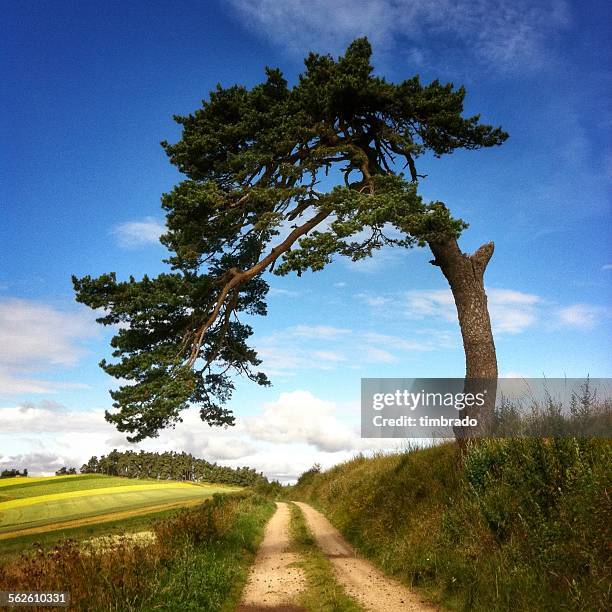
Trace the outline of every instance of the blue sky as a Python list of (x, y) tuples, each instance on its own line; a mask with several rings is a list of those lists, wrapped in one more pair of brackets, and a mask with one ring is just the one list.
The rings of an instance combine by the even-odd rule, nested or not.
[[(338, 54), (355, 36), (368, 35), (374, 46), (377, 71), (395, 82), (419, 73), (425, 82), (436, 78), (467, 86), (466, 112), (480, 112), (485, 122), (502, 125), (511, 137), (501, 148), (423, 160), (422, 195), (442, 201), (471, 224), (460, 242), (465, 251), (493, 239), (497, 249), (486, 276), (502, 375), (610, 376), (612, 250), (609, 227), (612, 168), (610, 99), (612, 78), (609, 38), (610, 9), (605, 2), (448, 1), (378, 0), (359, 2), (232, 0), (228, 2), (22, 2), (4, 4), (0, 49), (0, 86), (3, 100), (0, 199), (0, 463), (24, 462), (41, 472), (126, 443), (101, 418), (112, 382), (96, 365), (108, 352), (109, 332), (97, 328), (90, 313), (74, 304), (70, 276), (116, 271), (119, 276), (159, 273), (165, 252), (156, 241), (164, 221), (158, 198), (181, 178), (158, 145), (161, 140), (176, 141), (180, 132), (171, 115), (193, 112), (215, 84), (258, 83), (265, 65), (279, 66), (293, 82), (308, 50)], [(144, 446), (183, 449), (230, 463), (249, 464), (286, 479), (318, 460), (330, 464), (366, 447), (356, 434), (360, 376), (462, 376), (463, 357), (456, 319), (444, 280), (425, 250), (387, 250), (357, 265), (339, 259), (323, 272), (298, 278), (273, 278), (268, 317), (255, 321), (255, 341), (275, 386), (265, 390), (241, 381), (232, 404), (240, 424), (230, 431), (211, 430), (189, 415), (185, 425)]]

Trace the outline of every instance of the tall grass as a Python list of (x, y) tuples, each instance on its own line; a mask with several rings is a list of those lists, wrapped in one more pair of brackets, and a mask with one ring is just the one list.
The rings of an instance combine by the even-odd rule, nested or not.
[(120, 539), (112, 550), (85, 549), (77, 542), (67, 541), (54, 547), (51, 551), (39, 550), (33, 555), (25, 555), (0, 565), (0, 590), (25, 591), (61, 590), (71, 592), (72, 609), (89, 611), (184, 610), (220, 610), (230, 605), (238, 596), (246, 575), (246, 569), (255, 552), (265, 524), (273, 511), (273, 503), (259, 496), (244, 494), (218, 496), (196, 508), (182, 511), (153, 525), (155, 543), (141, 547), (130, 538)]
[(608, 440), (564, 438), (553, 439), (529, 438), (521, 439), (483, 440), (469, 448), (461, 466), (455, 445), (451, 444), (370, 458), (359, 457), (323, 473), (309, 472), (294, 489), (293, 494), (320, 507), (357, 548), (392, 574), (411, 585), (423, 588), (427, 594), (450, 608), (460, 610), (607, 610), (612, 608), (610, 552), (612, 507), (609, 496), (612, 474), (612, 445)]

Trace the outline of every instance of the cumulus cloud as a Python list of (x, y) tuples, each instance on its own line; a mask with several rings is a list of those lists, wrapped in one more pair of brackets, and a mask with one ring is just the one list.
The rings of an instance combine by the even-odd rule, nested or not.
[(255, 416), (239, 417), (236, 426), (229, 428), (211, 428), (200, 420), (197, 409), (187, 410), (182, 415), (184, 420), (174, 428), (163, 431), (159, 437), (133, 445), (104, 420), (104, 409), (74, 410), (50, 400), (0, 408), (0, 467), (28, 468), (31, 473), (50, 474), (63, 465), (79, 467), (93, 455), (106, 454), (114, 448), (162, 452), (167, 451), (188, 452), (211, 461), (233, 466), (249, 465), (273, 478), (292, 480), (315, 462), (328, 466), (351, 457), (354, 453), (393, 448), (392, 441), (361, 439), (358, 433), (359, 419), (358, 404), (344, 407), (317, 397), (308, 391), (298, 390), (280, 394), (276, 400), (263, 405)]
[(79, 467), (93, 454), (105, 454), (114, 448), (125, 448), (129, 446), (124, 437), (117, 445), (115, 429), (105, 421), (103, 410), (72, 410), (59, 403), (47, 400), (36, 403), (25, 403), (20, 405), (0, 407), (0, 446), (3, 455), (0, 459), (0, 466), (27, 468), (31, 473), (50, 474), (63, 465)]
[(80, 467), (77, 457), (73, 455), (58, 455), (52, 452), (29, 452), (7, 456), (0, 456), (0, 469), (28, 469), (29, 475), (48, 475), (52, 474), (58, 469), (63, 466), (70, 467)]
[(367, 35), (377, 47), (387, 50), (400, 41), (407, 59), (418, 65), (436, 62), (441, 55), (469, 58), (499, 69), (510, 70), (539, 68), (549, 60), (551, 39), (571, 23), (568, 6), (566, 0), (548, 0), (536, 3), (520, 0), (434, 0), (427, 2), (416, 0), (372, 0), (357, 2), (353, 0), (287, 0), (281, 3), (274, 0), (230, 0), (235, 13), (245, 26), (298, 54), (310, 49), (338, 53), (354, 38)]
[(0, 430), (4, 434), (14, 433), (19, 434), (30, 434), (60, 432), (83, 433), (104, 433), (109, 435), (114, 432), (112, 426), (105, 421), (103, 411), (78, 411), (70, 410), (60, 403), (43, 399), (40, 403), (27, 402), (18, 406), (0, 407)]
[(5, 394), (30, 393), (46, 393), (62, 388), (80, 386), (74, 383), (60, 383), (41, 380), (31, 374), (52, 369), (73, 367), (86, 352), (82, 342), (97, 333), (93, 315), (84, 309), (74, 309), (63, 311), (41, 302), (10, 298), (0, 301), (0, 372), (0, 393)]
[(115, 236), (119, 245), (124, 248), (136, 248), (153, 244), (158, 244), (160, 236), (165, 232), (165, 226), (163, 222), (153, 217), (146, 217), (145, 219), (126, 222), (120, 224), (115, 227), (112, 232)]
[(246, 423), (246, 430), (254, 439), (278, 443), (306, 443), (326, 452), (333, 452), (355, 448), (356, 433), (334, 417), (334, 404), (317, 398), (308, 391), (295, 391), (291, 393), (282, 393), (276, 402), (264, 405), (262, 416), (247, 418)]
[(159, 437), (136, 444), (127, 442), (126, 437), (105, 420), (103, 409), (74, 410), (56, 402), (44, 400), (37, 403), (25, 403), (20, 405), (0, 407), (0, 447), (3, 451), (0, 465), (21, 465), (29, 468), (31, 472), (51, 473), (61, 465), (81, 466), (92, 455), (106, 454), (114, 448), (121, 450), (185, 451), (212, 461), (233, 460), (243, 458), (255, 452), (255, 446), (245, 435), (242, 427), (227, 429), (212, 429), (200, 420), (197, 409), (184, 412), (184, 422), (178, 424), (176, 428), (163, 431)]

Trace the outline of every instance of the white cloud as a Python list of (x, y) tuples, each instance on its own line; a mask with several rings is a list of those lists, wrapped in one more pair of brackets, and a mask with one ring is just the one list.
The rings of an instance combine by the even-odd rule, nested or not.
[(390, 363), (399, 360), (395, 352), (411, 353), (432, 350), (441, 345), (435, 334), (418, 341), (401, 338), (369, 331), (360, 331), (323, 325), (319, 326), (300, 325), (275, 332), (258, 340), (256, 346), (265, 371), (274, 376), (294, 375), (300, 370), (331, 370), (339, 366), (346, 368), (347, 363), (354, 367), (370, 363)]
[(27, 469), (30, 475), (51, 475), (62, 466), (79, 468), (83, 463), (79, 464), (74, 455), (58, 455), (53, 452), (29, 452), (7, 456), (0, 456), (0, 469)]
[(387, 297), (378, 295), (374, 295), (366, 293), (359, 293), (356, 297), (367, 304), (369, 306), (375, 308), (385, 306), (393, 301), (390, 297)]
[(28, 402), (18, 406), (6, 407), (0, 407), (0, 430), (3, 434), (16, 433), (34, 434), (51, 432), (92, 433), (104, 432), (108, 434), (114, 432), (112, 426), (105, 421), (103, 411), (71, 411), (60, 403), (44, 400), (36, 404)]
[(542, 302), (541, 298), (535, 295), (512, 290), (502, 289), (492, 289), (488, 291), (491, 314), (492, 324), (494, 332), (501, 333), (519, 333), (524, 331), (533, 325), (537, 321), (538, 315), (536, 308)]
[(34, 372), (47, 371), (53, 368), (65, 368), (74, 366), (85, 353), (81, 341), (96, 334), (97, 330), (93, 314), (83, 308), (74, 309), (70, 311), (61, 311), (43, 303), (11, 298), (0, 301), (0, 372), (0, 394), (33, 393), (46, 393), (59, 388), (74, 387), (75, 383), (60, 383), (35, 379), (30, 375)]
[(307, 391), (295, 391), (290, 393), (282, 393), (276, 402), (264, 405), (262, 416), (246, 418), (246, 430), (254, 439), (278, 443), (306, 443), (326, 452), (355, 449), (356, 433), (333, 416), (334, 408), (333, 403), (319, 399)]
[(21, 405), (0, 407), (0, 447), (3, 451), (3, 456), (0, 460), (0, 465), (27, 468), (32, 473), (52, 473), (61, 465), (79, 467), (92, 455), (106, 454), (114, 448), (124, 448), (128, 446), (124, 438), (117, 444), (117, 432), (104, 418), (104, 410), (71, 410), (56, 402), (44, 400), (36, 404), (26, 403)]
[(376, 251), (373, 256), (354, 261), (347, 257), (342, 257), (341, 260), (350, 272), (355, 272), (368, 275), (373, 274), (377, 274), (388, 270), (388, 268), (395, 265), (401, 260), (402, 256), (406, 256), (409, 251), (405, 250), (394, 249), (389, 247)]
[(338, 352), (337, 351), (323, 350), (313, 351), (313, 356), (318, 359), (325, 361), (337, 362), (346, 361), (346, 357)]
[(367, 360), (371, 362), (380, 363), (392, 363), (397, 361), (397, 358), (393, 354), (386, 350), (371, 346), (366, 346), (363, 353)]
[(249, 465), (271, 477), (285, 481), (293, 479), (316, 462), (329, 466), (349, 458), (355, 453), (394, 448), (396, 443), (389, 440), (364, 440), (358, 435), (359, 404), (339, 405), (319, 398), (307, 391), (298, 390), (280, 394), (276, 400), (265, 404), (256, 416), (238, 417), (236, 426), (228, 428), (211, 428), (200, 420), (198, 411), (193, 408), (182, 413), (183, 421), (174, 428), (163, 431), (159, 437), (136, 444), (127, 443), (125, 436), (104, 420), (104, 409), (72, 410), (58, 403), (46, 400), (36, 404), (0, 407), (0, 467), (28, 468), (31, 474), (51, 474), (62, 465), (79, 467), (93, 455), (100, 456), (113, 450), (184, 451), (208, 460), (234, 466)]
[(242, 439), (236, 436), (221, 437), (217, 437), (210, 435), (202, 451), (203, 457), (215, 460), (234, 460), (243, 458), (256, 453), (256, 448), (250, 441)]
[(453, 323), (457, 318), (452, 294), (450, 290), (442, 289), (440, 290), (413, 290), (406, 293), (405, 296), (407, 309), (406, 314), (411, 317), (418, 318), (431, 317), (440, 317)]
[(575, 304), (566, 307), (558, 308), (557, 315), (560, 323), (565, 326), (573, 327), (583, 329), (591, 329), (595, 327), (605, 318), (610, 317), (610, 310), (599, 306), (584, 304)]
[(268, 296), (273, 297), (285, 297), (294, 298), (299, 296), (300, 294), (298, 291), (288, 290), (287, 289), (271, 287), (268, 292)]
[[(585, 329), (593, 329), (604, 320), (612, 316), (612, 310), (601, 306), (583, 303), (564, 306), (559, 306), (537, 295), (510, 289), (490, 288), (487, 292), (489, 310), (494, 334), (515, 334), (524, 332), (539, 324), (542, 330), (553, 331), (561, 326)], [(451, 291), (447, 288), (435, 290), (415, 290), (404, 293), (381, 296), (360, 293), (359, 298), (379, 313), (392, 312), (396, 317), (399, 312), (410, 319), (423, 320), (429, 318), (441, 320), (458, 326), (456, 309)], [(429, 343), (399, 341), (388, 338), (382, 339), (379, 343), (407, 350), (425, 350), (440, 346), (452, 346), (456, 345), (452, 338), (442, 336), (444, 330), (426, 330), (430, 339)], [(397, 342), (401, 342), (405, 345), (401, 348)], [(382, 305), (386, 310), (380, 312)]]
[(313, 326), (307, 325), (298, 325), (288, 330), (290, 334), (295, 337), (308, 337), (325, 338), (329, 339), (347, 335), (351, 333), (351, 329), (332, 327), (334, 326), (317, 325)]
[(126, 437), (104, 420), (104, 409), (73, 410), (55, 402), (44, 400), (36, 404), (26, 403), (21, 405), (0, 407), (0, 443), (4, 456), (0, 461), (0, 465), (23, 464), (32, 471), (50, 473), (61, 465), (80, 466), (92, 455), (106, 454), (114, 448), (158, 451), (183, 450), (212, 461), (233, 460), (247, 456), (256, 450), (254, 445), (244, 434), (244, 428), (212, 429), (200, 420), (198, 410), (189, 410), (183, 413), (184, 422), (177, 424), (176, 428), (163, 431), (159, 437), (136, 444), (127, 443)]
[(363, 337), (364, 341), (375, 346), (384, 346), (388, 348), (392, 348), (404, 351), (422, 351), (431, 350), (432, 346), (429, 344), (425, 344), (421, 341), (415, 341), (407, 340), (403, 338), (386, 334), (375, 332), (364, 332)]
[[(487, 290), (489, 309), (494, 333), (518, 333), (524, 331), (537, 321), (537, 306), (542, 302), (541, 298), (535, 295), (513, 290), (492, 288)], [(437, 317), (453, 323), (457, 322), (457, 315), (453, 297), (451, 291), (446, 289), (432, 290), (410, 291), (405, 294), (407, 306), (406, 315), (413, 318)]]
[(4, 372), (0, 370), (0, 395), (35, 394), (41, 394), (53, 392), (53, 383), (49, 381), (36, 380), (31, 378), (26, 378), (13, 373)]
[(52, 365), (74, 365), (84, 351), (74, 341), (93, 334), (94, 327), (93, 317), (84, 311), (63, 312), (41, 303), (17, 299), (9, 299), (0, 302), (0, 344), (3, 348), (0, 357), (2, 365), (9, 367), (30, 367), (44, 363)]
[(165, 231), (165, 226), (163, 222), (153, 217), (147, 217), (142, 220), (125, 222), (118, 225), (114, 228), (112, 233), (116, 236), (119, 245), (124, 248), (135, 248), (159, 243), (159, 238)]
[(420, 65), (439, 61), (440, 48), (452, 47), (452, 56), (464, 56), (501, 69), (522, 70), (539, 67), (549, 61), (551, 37), (570, 24), (568, 5), (565, 0), (549, 0), (535, 4), (526, 0), (433, 0), (426, 2), (415, 0), (371, 0), (367, 2), (315, 0), (231, 0), (235, 13), (247, 27), (298, 54), (311, 50), (339, 53), (354, 38), (367, 35), (375, 45), (388, 51), (394, 44), (400, 42), (411, 62)]
[[(309, 369), (322, 370), (329, 370), (333, 368), (336, 362), (345, 360), (343, 355), (335, 349), (337, 344), (343, 337), (350, 336), (351, 330), (322, 325), (300, 325), (277, 331), (259, 340), (256, 345), (259, 356), (263, 361), (263, 366), (266, 372), (274, 376), (293, 375), (299, 370)], [(334, 351), (329, 348), (330, 342), (334, 342)]]

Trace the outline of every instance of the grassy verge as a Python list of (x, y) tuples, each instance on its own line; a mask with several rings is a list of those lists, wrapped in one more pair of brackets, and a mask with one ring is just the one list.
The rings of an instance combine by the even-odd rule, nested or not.
[(0, 541), (0, 564), (23, 555), (34, 555), (40, 549), (51, 549), (67, 539), (77, 542), (101, 536), (109, 536), (126, 534), (153, 529), (153, 525), (158, 520), (175, 516), (181, 511), (176, 508), (171, 508), (163, 510), (137, 515), (114, 521), (100, 522), (84, 526), (68, 527), (54, 531), (21, 536)]
[(236, 607), (247, 578), (248, 569), (253, 561), (263, 535), (263, 529), (275, 510), (274, 503), (260, 496), (245, 496), (234, 508), (232, 517), (224, 504), (219, 504), (216, 509), (211, 507), (210, 521), (217, 536), (209, 537), (207, 528), (202, 530), (200, 521), (190, 525), (193, 518), (185, 514), (183, 527), (176, 531), (176, 523), (169, 520), (161, 531), (161, 537), (172, 542), (172, 549), (181, 549), (181, 554), (161, 581), (160, 588), (147, 604), (146, 609), (183, 610), (203, 611), (221, 610), (228, 612)]
[(229, 610), (235, 605), (246, 578), (246, 572), (258, 546), (264, 527), (274, 508), (271, 502), (261, 497), (249, 494), (218, 495), (196, 508), (181, 511), (156, 522), (152, 527), (156, 535), (155, 543), (139, 547), (127, 538), (111, 550), (84, 550), (74, 542), (65, 542), (48, 551), (40, 551), (33, 555), (5, 561), (0, 566), (0, 590), (44, 591), (65, 590), (70, 592), (73, 604), (72, 609), (92, 611), (181, 610)]
[(292, 549), (302, 557), (300, 564), (305, 573), (307, 582), (307, 591), (300, 596), (299, 603), (311, 612), (359, 612), (364, 609), (345, 593), (342, 587), (336, 582), (331, 563), (317, 546), (299, 507), (291, 503), (291, 527)]
[(610, 553), (612, 506), (608, 495), (612, 484), (612, 445), (608, 440), (584, 439), (532, 439), (486, 440), (470, 449), (460, 469), (455, 445), (450, 444), (393, 455), (355, 459), (323, 473), (308, 472), (291, 494), (318, 506), (362, 553), (387, 572), (408, 584), (423, 589), (426, 595), (451, 609), (484, 611), (611, 610)]

